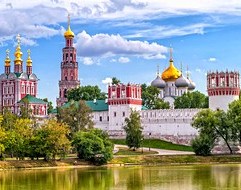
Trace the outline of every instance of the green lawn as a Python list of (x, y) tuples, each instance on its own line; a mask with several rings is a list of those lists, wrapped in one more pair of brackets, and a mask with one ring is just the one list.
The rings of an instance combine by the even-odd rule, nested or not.
[(135, 155), (146, 155), (151, 154), (155, 154), (158, 152), (152, 151), (143, 151), (142, 153), (142, 149), (139, 149), (135, 151), (131, 150), (133, 149), (123, 148), (119, 148), (119, 150), (116, 154), (115, 152), (115, 155), (132, 155), (130, 156)]
[[(188, 151), (193, 151), (192, 147), (188, 146), (175, 144), (165, 141), (158, 139), (144, 139), (143, 146), (144, 147), (156, 148), (170, 150)], [(117, 144), (126, 145), (125, 140), (126, 139), (111, 139), (111, 141), (115, 144)]]

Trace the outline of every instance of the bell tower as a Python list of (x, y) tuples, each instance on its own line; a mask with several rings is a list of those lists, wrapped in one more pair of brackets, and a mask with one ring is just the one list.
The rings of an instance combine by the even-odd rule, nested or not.
[(61, 71), (61, 78), (59, 82), (59, 98), (57, 98), (57, 107), (59, 107), (63, 105), (63, 104), (67, 102), (67, 91), (73, 88), (79, 87), (80, 86), (80, 82), (78, 79), (78, 63), (76, 60), (76, 49), (73, 45), (74, 34), (71, 29), (70, 26), (70, 15), (68, 15), (68, 27), (64, 34), (65, 40), (65, 46), (62, 50), (62, 54)]

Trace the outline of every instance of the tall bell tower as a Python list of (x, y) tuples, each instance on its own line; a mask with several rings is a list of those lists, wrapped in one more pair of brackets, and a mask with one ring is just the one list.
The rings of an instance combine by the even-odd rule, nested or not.
[(65, 40), (65, 46), (62, 50), (62, 54), (61, 71), (61, 79), (59, 82), (59, 98), (57, 98), (57, 107), (59, 107), (63, 105), (63, 104), (67, 102), (67, 91), (73, 88), (79, 87), (80, 86), (80, 82), (78, 79), (78, 63), (76, 60), (76, 49), (73, 45), (74, 34), (71, 29), (70, 26), (70, 17), (68, 14), (68, 27), (64, 34)]

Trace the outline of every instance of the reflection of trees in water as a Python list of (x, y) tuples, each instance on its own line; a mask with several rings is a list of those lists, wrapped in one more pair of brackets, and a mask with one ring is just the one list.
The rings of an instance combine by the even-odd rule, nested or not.
[(227, 188), (238, 189), (236, 190), (241, 189), (241, 166), (239, 167), (236, 166), (238, 165), (227, 165), (225, 166), (217, 165), (215, 166), (211, 166), (212, 176), (212, 178), (214, 182), (215, 187), (219, 187), (221, 189)]
[(210, 165), (208, 166), (201, 166), (195, 169), (195, 172), (193, 176), (193, 183), (197, 185), (198, 186), (200, 190), (215, 189), (227, 189), (237, 190), (241, 189), (241, 166), (237, 165)]
[(234, 164), (236, 165), (190, 166), (181, 166), (159, 167), (146, 167), (96, 168), (66, 169), (36, 170), (4, 171), (0, 171), (0, 190), (14, 190), (18, 189), (31, 190), (50, 190), (54, 189), (61, 190), (76, 190), (74, 189), (83, 190), (110, 190), (114, 187), (117, 189), (138, 190), (149, 189), (162, 189), (171, 190), (175, 189), (184, 190), (207, 190), (212, 188), (215, 189), (229, 189), (236, 190), (241, 189), (241, 165)]
[(66, 169), (61, 170), (38, 170), (14, 171), (0, 172), (0, 190), (15, 190), (20, 187), (25, 190), (39, 190), (37, 189), (46, 190), (50, 190), (54, 189), (59, 190), (71, 190), (75, 189), (82, 190), (80, 189), (86, 190), (91, 189), (102, 190), (106, 190), (110, 189), (113, 185), (113, 175), (111, 171), (106, 169), (96, 170)]

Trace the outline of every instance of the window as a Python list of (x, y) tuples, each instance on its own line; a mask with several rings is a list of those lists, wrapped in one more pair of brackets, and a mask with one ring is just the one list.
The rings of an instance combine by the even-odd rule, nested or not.
[(123, 117), (125, 117), (125, 112), (122, 112)]
[(102, 116), (100, 116), (99, 119), (100, 122), (102, 122)]
[(65, 80), (67, 80), (67, 76), (65, 76)]
[(117, 115), (115, 111), (114, 113), (114, 117), (118, 116)]
[(67, 98), (67, 89), (64, 89), (64, 98)]
[(109, 121), (109, 116), (107, 116), (107, 121)]

